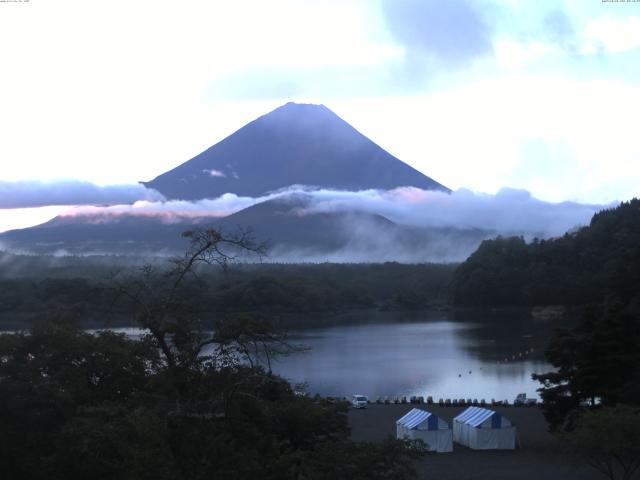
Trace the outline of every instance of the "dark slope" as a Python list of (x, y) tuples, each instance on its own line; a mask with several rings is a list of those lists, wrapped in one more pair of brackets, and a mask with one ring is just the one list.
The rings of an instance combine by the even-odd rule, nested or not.
[(305, 196), (291, 196), (272, 200), (249, 207), (219, 221), (217, 225), (225, 231), (231, 232), (240, 228), (250, 228), (256, 238), (266, 239), (275, 247), (305, 248), (310, 250), (329, 251), (342, 248), (358, 234), (355, 225), (365, 225), (382, 233), (389, 234), (402, 228), (380, 215), (354, 211), (350, 212), (312, 213), (305, 210), (309, 205), (308, 200)]
[(344, 190), (389, 189), (401, 186), (412, 186), (424, 189), (450, 190), (391, 155), (363, 135), (323, 105), (289, 103), (257, 119), (192, 159), (144, 184), (159, 191), (168, 198), (188, 200), (217, 197), (228, 192), (246, 196), (256, 196), (297, 184)]
[(175, 219), (170, 223), (163, 222), (156, 217), (121, 215), (112, 217), (106, 216), (83, 216), (57, 217), (46, 223), (33, 227), (0, 233), (0, 245), (12, 250), (40, 253), (49, 253), (60, 251), (76, 254), (108, 254), (112, 253), (119, 254), (160, 253), (164, 251), (174, 251), (185, 248), (187, 244), (181, 237), (181, 233), (196, 224), (200, 223), (200, 219)]

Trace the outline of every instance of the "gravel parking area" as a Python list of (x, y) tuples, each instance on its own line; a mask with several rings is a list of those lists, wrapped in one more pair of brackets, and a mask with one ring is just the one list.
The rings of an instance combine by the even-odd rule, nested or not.
[[(450, 453), (430, 453), (417, 466), (420, 479), (457, 480), (554, 480), (596, 480), (604, 477), (592, 468), (572, 461), (563, 454), (559, 444), (547, 430), (546, 422), (540, 410), (535, 407), (489, 407), (499, 412), (513, 422), (517, 428), (521, 447), (513, 451), (476, 451), (454, 443), (454, 451)], [(419, 408), (433, 412), (449, 423), (466, 407), (442, 407), (438, 405), (420, 405), (400, 404), (382, 405), (372, 404), (366, 409), (354, 410), (349, 411), (349, 421), (352, 431), (352, 439), (359, 441), (378, 441), (389, 435), (395, 436), (397, 420), (412, 408)]]

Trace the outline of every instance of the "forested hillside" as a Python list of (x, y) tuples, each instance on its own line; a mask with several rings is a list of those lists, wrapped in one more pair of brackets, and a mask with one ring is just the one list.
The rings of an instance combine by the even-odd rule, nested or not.
[(613, 290), (619, 296), (629, 297), (640, 288), (640, 199), (634, 199), (611, 209), (602, 211), (593, 216), (589, 226), (550, 240), (535, 240), (528, 244), (520, 237), (498, 238), (486, 241), (456, 270), (452, 287), (454, 303), (458, 305), (493, 306), (520, 305), (526, 306), (541, 305), (581, 305), (600, 302)]
[[(205, 269), (198, 274), (203, 288), (189, 294), (192, 302), (199, 304), (211, 318), (228, 313), (244, 313), (259, 312), (264, 315), (279, 314), (336, 313), (356, 309), (418, 309), (440, 306), (448, 302), (449, 286), (455, 266), (436, 264), (413, 264), (385, 263), (380, 264), (238, 264), (225, 272), (213, 269)], [(4, 268), (0, 275), (0, 330), (20, 328), (30, 325), (34, 320), (58, 313), (72, 314), (82, 326), (130, 325), (132, 320), (115, 301), (111, 277), (117, 272), (136, 272), (141, 266), (126, 265), (120, 257), (70, 257), (54, 259), (0, 255)]]

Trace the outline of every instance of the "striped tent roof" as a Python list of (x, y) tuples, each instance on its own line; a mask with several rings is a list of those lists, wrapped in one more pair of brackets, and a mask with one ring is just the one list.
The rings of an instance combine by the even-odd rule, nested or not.
[[(433, 415), (431, 412), (426, 411), (414, 408), (405, 415), (395, 422), (404, 426), (410, 429), (414, 428), (419, 425)], [(437, 422), (437, 419), (434, 415), (434, 418)]]
[(464, 411), (460, 414), (454, 418), (454, 421), (464, 423), (473, 427), (477, 427), (487, 420), (489, 418), (495, 415), (499, 417), (501, 415), (494, 411), (478, 407), (469, 407)]

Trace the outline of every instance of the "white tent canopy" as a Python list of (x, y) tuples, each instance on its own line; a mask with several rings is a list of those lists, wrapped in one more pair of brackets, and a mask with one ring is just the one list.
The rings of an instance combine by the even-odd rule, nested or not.
[(414, 408), (396, 422), (397, 430), (397, 438), (420, 439), (427, 445), (430, 451), (443, 452), (450, 452), (453, 450), (452, 441), (452, 432), (448, 423), (441, 419), (433, 413), (419, 409)]
[(453, 423), (453, 437), (456, 442), (473, 449), (515, 449), (516, 435), (516, 428), (507, 418), (495, 411), (477, 407), (470, 407), (454, 418)]

